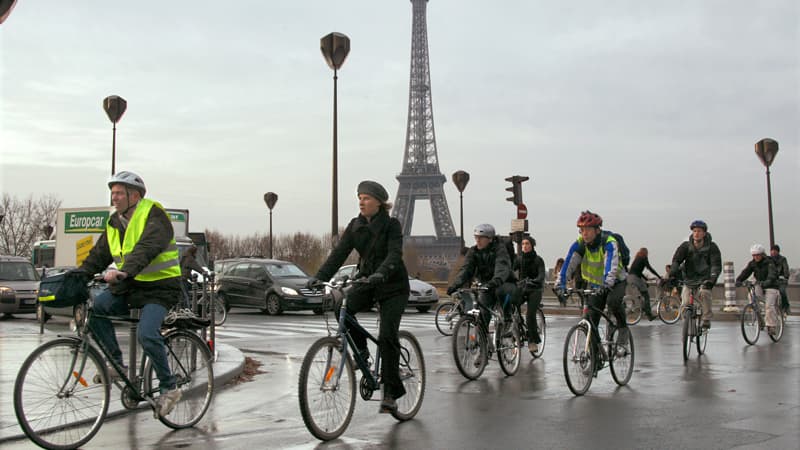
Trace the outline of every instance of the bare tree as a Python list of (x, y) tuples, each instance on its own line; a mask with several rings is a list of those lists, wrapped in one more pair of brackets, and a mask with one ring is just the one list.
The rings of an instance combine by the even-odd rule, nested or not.
[(4, 218), (0, 224), (0, 253), (10, 255), (30, 257), (33, 245), (37, 240), (48, 239), (55, 223), (57, 211), (61, 204), (60, 200), (51, 193), (35, 200), (32, 195), (23, 200), (5, 193), (0, 200), (0, 207), (4, 212)]

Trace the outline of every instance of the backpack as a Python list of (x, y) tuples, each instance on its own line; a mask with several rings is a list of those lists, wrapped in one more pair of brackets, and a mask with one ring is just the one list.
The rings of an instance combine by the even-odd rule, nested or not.
[(498, 241), (505, 246), (507, 252), (509, 256), (510, 260), (511, 267), (513, 267), (515, 260), (516, 256), (516, 252), (515, 247), (513, 240), (509, 237), (502, 236), (498, 236)]
[(624, 241), (623, 237), (618, 233), (612, 232), (614, 231), (603, 230), (601, 235), (604, 242), (608, 236), (612, 236), (617, 241), (618, 245), (620, 260), (626, 271), (630, 263), (630, 251)]

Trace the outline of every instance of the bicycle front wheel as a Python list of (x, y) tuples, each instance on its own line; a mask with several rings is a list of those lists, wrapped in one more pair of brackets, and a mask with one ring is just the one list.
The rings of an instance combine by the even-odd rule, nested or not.
[(536, 314), (536, 318), (540, 342), (537, 347), (537, 351), (532, 354), (533, 358), (538, 358), (542, 356), (544, 349), (546, 341), (546, 325), (545, 316), (542, 309), (538, 308)]
[(30, 354), (19, 370), (14, 387), (14, 406), (17, 419), (24, 432), (33, 442), (42, 447), (56, 449), (74, 449), (87, 443), (99, 430), (107, 413), (110, 391), (107, 371), (103, 358), (90, 346), (85, 354), (80, 350), (82, 343), (77, 340), (64, 338), (45, 343)]
[(746, 304), (743, 309), (740, 318), (742, 335), (745, 341), (750, 345), (754, 345), (758, 340), (760, 332), (760, 326), (758, 314), (753, 305), (754, 304)]
[(592, 382), (596, 355), (593, 347), (590, 342), (589, 331), (585, 325), (581, 324), (576, 324), (568, 331), (564, 346), (563, 361), (563, 366), (565, 378), (568, 386), (574, 395), (580, 396), (587, 392)]
[(453, 326), (457, 318), (457, 304), (454, 302), (447, 302), (437, 306), (435, 317), (435, 324), (437, 329), (442, 335), (449, 336), (453, 335)]
[(684, 363), (686, 363), (690, 357), (694, 334), (694, 320), (692, 312), (690, 309), (685, 309), (683, 315), (682, 340), (682, 350)]
[(503, 321), (498, 323), (496, 334), (496, 346), (499, 364), (504, 373), (509, 376), (515, 375), (518, 370), (520, 363), (520, 353), (519, 334), (515, 333), (513, 321)]
[(615, 382), (620, 386), (626, 385), (630, 380), (633, 372), (634, 362), (634, 344), (631, 329), (615, 329), (612, 334), (611, 339), (612, 344), (610, 354), (610, 371)]
[(348, 426), (355, 408), (356, 384), (352, 360), (342, 352), (342, 343), (335, 337), (325, 337), (314, 342), (306, 354), (301, 366), (298, 384), (299, 404), (303, 420), (308, 430), (317, 438), (324, 441), (332, 440), (340, 436)]
[(477, 379), (483, 372), (487, 363), (487, 342), (485, 334), (482, 332), (475, 318), (470, 315), (465, 315), (460, 318), (455, 327), (452, 339), (452, 351), (456, 365), (460, 373), (465, 377), (471, 380)]
[[(171, 412), (167, 416), (158, 415), (158, 419), (165, 425), (174, 429), (180, 429), (193, 426), (203, 417), (209, 406), (213, 395), (213, 370), (212, 366), (213, 358), (209, 347), (196, 334), (187, 330), (177, 329), (171, 331), (164, 336), (165, 345), (167, 350), (167, 361), (171, 372), (176, 378), (176, 388), (181, 391), (181, 397)], [(152, 396), (160, 390), (160, 383), (153, 365), (149, 358), (144, 368), (145, 378), (145, 391)]]
[(405, 395), (397, 399), (397, 409), (392, 412), (392, 416), (401, 421), (409, 420), (415, 416), (420, 408), (424, 397), (426, 382), (425, 364), (423, 354), (419, 343), (413, 334), (404, 330), (399, 330), (400, 351), (399, 370), (401, 380), (406, 391)]
[(657, 307), (659, 318), (666, 324), (673, 324), (677, 322), (680, 317), (681, 305), (681, 301), (679, 297), (669, 295), (671, 296), (665, 296), (660, 299)]
[(226, 309), (223, 301), (219, 298), (215, 297), (214, 300), (214, 319), (215, 326), (219, 326), (223, 325), (226, 321), (228, 313)]
[(628, 325), (634, 325), (638, 323), (641, 319), (643, 313), (641, 304), (641, 300), (639, 296), (625, 295), (623, 300), (625, 305), (626, 310), (626, 321)]

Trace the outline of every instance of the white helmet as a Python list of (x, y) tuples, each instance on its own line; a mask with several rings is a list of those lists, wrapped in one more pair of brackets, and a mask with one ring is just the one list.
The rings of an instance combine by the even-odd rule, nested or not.
[(495, 230), (493, 226), (489, 224), (480, 224), (476, 226), (475, 225), (473, 235), (476, 236), (485, 236), (491, 238), (495, 238)]
[(760, 244), (753, 244), (750, 249), (751, 255), (767, 254), (766, 253), (765, 247)]
[(146, 188), (142, 178), (133, 172), (125, 171), (121, 171), (111, 176), (108, 181), (109, 190), (114, 184), (122, 184), (130, 187), (140, 192), (141, 196), (144, 197), (146, 192)]

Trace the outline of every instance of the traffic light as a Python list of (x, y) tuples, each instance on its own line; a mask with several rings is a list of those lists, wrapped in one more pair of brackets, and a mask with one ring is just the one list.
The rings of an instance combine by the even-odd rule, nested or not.
[(513, 196), (506, 199), (506, 200), (511, 202), (515, 205), (520, 205), (522, 202), (522, 194), (521, 183), (528, 180), (530, 178), (526, 176), (520, 176), (516, 175), (511, 177), (505, 178), (505, 181), (511, 182), (512, 186), (506, 188), (505, 190), (511, 192)]

